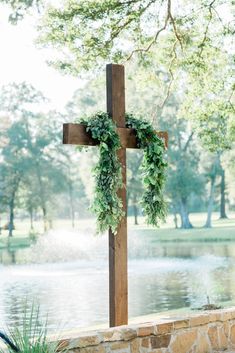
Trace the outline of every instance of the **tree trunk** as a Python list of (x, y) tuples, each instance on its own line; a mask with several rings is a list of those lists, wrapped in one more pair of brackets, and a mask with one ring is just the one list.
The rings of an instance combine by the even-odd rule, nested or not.
[(136, 204), (133, 205), (134, 217), (134, 225), (138, 225), (138, 209), (136, 205)]
[(183, 199), (181, 199), (180, 204), (180, 210), (181, 224), (181, 228), (184, 229), (189, 229), (193, 228), (193, 227), (189, 219), (189, 217), (187, 207), (186, 201)]
[(8, 229), (9, 231), (8, 236), (11, 237), (13, 236), (14, 224), (14, 217), (15, 199), (16, 195), (20, 182), (20, 176), (18, 176), (16, 175), (14, 180), (15, 182), (12, 192), (11, 197), (9, 204), (9, 212), (10, 210), (9, 221)]
[(137, 201), (137, 197), (134, 191), (133, 200), (133, 204), (134, 220), (134, 225), (138, 225), (138, 212)]
[(44, 231), (45, 233), (48, 229), (47, 216), (47, 210), (44, 204), (42, 207), (43, 217)]
[(207, 218), (206, 222), (204, 226), (206, 228), (211, 228), (212, 225), (211, 222), (212, 215), (214, 202), (214, 196), (215, 186), (216, 176), (213, 176), (211, 179), (211, 183), (209, 199), (208, 205)]
[(40, 166), (37, 161), (36, 166), (36, 171), (39, 184), (40, 194), (41, 203), (41, 207), (43, 215), (44, 232), (46, 232), (48, 230), (47, 213), (46, 202), (45, 197), (45, 193), (43, 184), (41, 174)]
[(8, 236), (11, 237), (13, 236), (14, 222), (14, 214), (15, 198), (15, 192), (13, 192), (12, 197), (9, 204), (10, 212), (9, 222), (8, 229), (9, 231)]
[(174, 220), (173, 218), (174, 222), (175, 228), (176, 229), (180, 228), (178, 226), (178, 221), (177, 214), (178, 213), (174, 212)]
[(29, 209), (30, 221), (30, 229), (33, 230), (34, 229), (33, 218), (33, 212), (32, 208)]
[(226, 207), (225, 192), (226, 188), (225, 177), (225, 171), (221, 166), (221, 174), (220, 191), (220, 219), (224, 219), (228, 218), (226, 214)]
[(127, 194), (126, 200), (127, 206), (127, 212), (129, 216), (129, 209), (130, 197), (130, 193), (128, 189)]
[[(39, 185), (41, 206), (42, 211), (43, 215), (44, 232), (46, 232), (48, 229), (47, 214), (46, 202), (44, 186), (42, 180), (40, 165), (37, 159), (37, 157), (35, 154), (35, 169)], [(28, 121), (26, 125), (27, 128), (28, 140), (32, 154), (34, 153), (33, 150), (34, 150), (33, 146), (32, 139), (29, 128), (29, 126)]]

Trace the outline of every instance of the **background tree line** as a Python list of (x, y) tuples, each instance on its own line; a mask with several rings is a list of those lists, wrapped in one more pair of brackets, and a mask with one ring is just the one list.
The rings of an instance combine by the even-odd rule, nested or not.
[[(93, 184), (90, 171), (97, 158), (96, 149), (80, 152), (71, 147), (62, 145), (62, 122), (72, 121), (82, 114), (90, 114), (98, 110), (105, 110), (105, 83), (103, 78), (89, 80), (83, 88), (76, 91), (72, 99), (67, 105), (63, 115), (55, 111), (45, 111), (43, 105), (47, 101), (43, 94), (27, 83), (13, 84), (3, 88), (1, 92), (0, 105), (1, 114), (0, 177), (0, 217), (8, 221), (1, 225), (8, 225), (9, 237), (13, 235), (15, 217), (29, 217), (32, 231), (34, 227), (34, 220), (38, 218), (42, 219), (45, 231), (51, 226), (54, 218), (70, 218), (74, 228), (75, 218), (81, 218), (90, 216), (88, 208), (92, 195)], [(219, 211), (221, 218), (227, 218), (226, 209), (234, 210), (234, 201), (227, 193), (228, 188), (232, 186), (226, 176), (235, 175), (232, 160), (232, 151), (226, 152), (205, 152), (190, 121), (177, 117), (181, 99), (176, 95), (171, 94), (166, 104), (159, 110), (158, 103), (162, 94), (156, 85), (154, 79), (150, 80), (143, 69), (137, 72), (135, 66), (129, 66), (130, 75), (127, 81), (127, 101), (128, 111), (137, 112), (153, 122), (158, 130), (168, 130), (170, 139), (169, 148), (167, 153), (169, 166), (166, 188), (166, 196), (169, 206), (169, 211), (173, 215), (176, 228), (191, 228), (190, 212), (207, 212), (206, 227), (211, 227), (211, 217), (213, 209)], [(140, 164), (142, 159), (142, 153), (138, 151), (128, 151), (128, 211), (134, 218), (134, 223), (138, 225), (138, 216), (142, 214), (139, 205), (142, 189)]]

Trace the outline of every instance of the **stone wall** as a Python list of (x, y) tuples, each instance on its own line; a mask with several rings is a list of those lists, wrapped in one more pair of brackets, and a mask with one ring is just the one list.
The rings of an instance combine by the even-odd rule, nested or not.
[(183, 318), (160, 319), (153, 322), (117, 327), (104, 330), (92, 331), (76, 335), (68, 335), (61, 339), (59, 345), (59, 350), (70, 348), (69, 353), (211, 353), (224, 351), (228, 349), (235, 353), (235, 307), (229, 309), (217, 310), (194, 315)]

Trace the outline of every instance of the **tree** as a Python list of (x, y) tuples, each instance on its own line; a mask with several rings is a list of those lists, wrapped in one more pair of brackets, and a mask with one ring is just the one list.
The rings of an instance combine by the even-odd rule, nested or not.
[(24, 83), (17, 85), (14, 83), (2, 88), (0, 102), (0, 108), (3, 114), (7, 114), (11, 123), (10, 127), (3, 132), (7, 137), (7, 141), (2, 150), (3, 164), (5, 171), (5, 183), (8, 187), (6, 192), (10, 210), (9, 231), (9, 236), (12, 236), (13, 225), (14, 217), (15, 199), (20, 185), (27, 176), (31, 167), (31, 158), (29, 152), (29, 125), (28, 120), (34, 118), (34, 115), (27, 109), (30, 109), (30, 105), (43, 102), (44, 98), (42, 94), (31, 86)]
[(32, 124), (32, 120), (26, 119), (26, 123), (28, 142), (28, 148), (31, 158), (31, 170), (34, 177), (36, 177), (38, 189), (39, 193), (38, 193), (40, 202), (39, 203), (43, 213), (44, 231), (48, 230), (50, 222), (52, 208), (50, 205), (53, 201), (54, 194), (63, 192), (66, 188), (65, 177), (61, 168), (60, 160), (58, 154), (59, 147), (61, 144), (61, 137), (60, 132), (62, 123), (61, 122), (62, 118), (61, 115), (55, 112), (49, 112), (47, 115), (41, 114), (35, 116), (36, 119), (37, 129), (35, 129), (35, 122)]
[(5, 213), (7, 209), (6, 194), (6, 189), (4, 184), (5, 182), (4, 171), (5, 173), (5, 167), (3, 164), (1, 153), (2, 152), (2, 148), (6, 145), (8, 141), (6, 135), (5, 131), (6, 133), (7, 128), (9, 128), (9, 120), (7, 116), (2, 116), (0, 120), (0, 129), (1, 133), (0, 146), (0, 233), (1, 235), (2, 223), (2, 217), (3, 213)]
[(75, 217), (76, 213), (78, 213), (80, 208), (84, 208), (84, 205), (87, 204), (87, 200), (85, 192), (85, 188), (81, 178), (79, 169), (80, 165), (80, 154), (78, 151), (74, 151), (70, 149), (66, 149), (63, 145), (58, 151), (60, 156), (59, 159), (61, 167), (61, 172), (63, 173), (64, 183), (66, 186), (65, 192), (67, 196), (65, 201), (68, 202), (70, 210), (70, 215), (72, 226), (72, 228), (75, 228)]
[(211, 228), (212, 224), (212, 215), (214, 204), (215, 193), (216, 185), (216, 181), (219, 174), (220, 168), (220, 158), (219, 154), (213, 154), (211, 157), (212, 160), (208, 167), (205, 162), (205, 165), (204, 163), (206, 171), (205, 175), (209, 181), (209, 193), (207, 211), (207, 218), (204, 227), (207, 228)]
[(1, 88), (0, 105), (0, 111), (4, 114), (2, 115), (6, 117), (10, 120), (14, 121), (21, 117), (24, 111), (30, 111), (29, 107), (30, 108), (38, 104), (38, 108), (40, 111), (40, 104), (44, 103), (46, 99), (41, 92), (35, 89), (32, 85), (24, 82), (18, 84), (14, 83), (5, 86)]
[(226, 51), (223, 47), (223, 43), (220, 43), (221, 47), (215, 47), (209, 41), (202, 52), (201, 50), (197, 55), (193, 54), (192, 60), (183, 62), (182, 65), (187, 67), (187, 78), (184, 83), (191, 88), (184, 92), (184, 98), (179, 111), (178, 115), (185, 118), (190, 119), (194, 130), (197, 134), (205, 151), (215, 153), (211, 165), (206, 167), (207, 170), (205, 174), (210, 182), (210, 189), (208, 201), (207, 219), (204, 227), (211, 227), (211, 220), (214, 202), (216, 187), (216, 180), (220, 175), (220, 218), (228, 218), (225, 211), (226, 205), (225, 193), (226, 187), (225, 171), (221, 163), (222, 156), (234, 146), (235, 136), (233, 128), (234, 124), (234, 108), (233, 99), (234, 85), (231, 79), (234, 71), (232, 54)]
[(232, 101), (232, 97), (234, 90), (234, 85), (231, 79), (234, 73), (233, 60), (232, 55), (227, 55), (223, 52), (223, 48), (215, 48), (210, 45), (208, 45), (200, 56), (194, 56), (193, 63), (184, 62), (181, 64), (187, 67), (187, 78), (184, 83), (191, 88), (184, 92), (184, 98), (179, 111), (179, 116), (192, 120), (193, 127), (199, 136), (203, 146), (208, 151), (221, 153), (231, 148), (235, 139), (235, 135), (233, 129), (235, 108)]
[(34, 231), (34, 215), (37, 211), (39, 207), (40, 203), (40, 196), (38, 186), (35, 178), (31, 175), (30, 174), (25, 177), (21, 190), (20, 189), (21, 193), (20, 197), (23, 201), (23, 208), (25, 208), (29, 215), (30, 219), (30, 231)]
[(16, 200), (17, 192), (19, 187), (20, 179), (20, 174), (19, 176), (15, 170), (13, 175), (13, 173), (9, 174), (9, 168), (7, 172), (7, 170), (1, 166), (1, 208), (4, 209), (4, 206), (7, 206), (9, 210), (9, 221), (7, 224), (7, 228), (9, 232), (9, 237), (13, 237), (14, 221), (14, 215)]
[(1, 3), (9, 5), (10, 9), (9, 21), (13, 24), (16, 24), (25, 17), (25, 15), (29, 13), (31, 9), (35, 9), (39, 12), (42, 8), (43, 4), (41, 0), (1, 0)]
[(115, 62), (130, 60), (134, 55), (138, 55), (142, 60), (146, 59), (146, 53), (152, 52), (157, 49), (165, 53), (166, 64), (169, 62), (169, 52), (171, 52), (170, 59), (188, 51), (198, 50), (202, 51), (209, 41), (215, 46), (221, 38), (233, 32), (232, 25), (224, 17), (219, 15), (222, 6), (228, 12), (232, 6), (232, 1), (223, 0), (218, 3), (216, 0), (209, 2), (198, 0), (193, 3), (187, 0), (174, 5), (171, 0), (165, 0), (160, 3), (156, 0), (134, 0), (130, 1), (106, 0), (98, 2), (94, 0), (88, 2), (84, 0), (76, 2), (68, 0), (61, 6), (49, 6), (40, 27), (41, 33), (41, 41), (56, 48), (60, 51), (59, 58), (54, 64), (64, 71), (74, 73), (98, 67), (108, 61)]
[(169, 158), (169, 169), (167, 187), (167, 192), (172, 203), (173, 213), (179, 213), (181, 220), (181, 228), (186, 229), (193, 227), (189, 219), (190, 199), (193, 194), (199, 196), (201, 195), (203, 188), (203, 180), (202, 175), (199, 174), (198, 169), (200, 158), (195, 148), (195, 142), (193, 144), (192, 133), (185, 136), (183, 126), (179, 126), (175, 131), (175, 142), (171, 141), (174, 147), (170, 148), (168, 152)]
[(3, 163), (6, 171), (6, 176), (5, 180), (9, 185), (8, 189), (10, 213), (10, 227), (13, 227), (15, 200), (20, 184), (24, 190), (25, 204), (29, 212), (32, 221), (32, 213), (36, 206), (36, 201), (41, 208), (43, 214), (44, 226), (44, 230), (48, 229), (49, 216), (48, 213), (49, 204), (52, 200), (54, 193), (61, 192), (64, 190), (65, 186), (63, 175), (61, 171), (61, 167), (57, 161), (57, 146), (61, 143), (60, 138), (61, 123), (62, 117), (55, 112), (49, 112), (46, 116), (31, 106), (44, 101), (43, 95), (31, 86), (24, 83), (18, 85), (13, 84), (3, 88), (0, 101), (0, 108), (3, 113), (9, 115), (9, 118), (12, 122), (10, 128), (6, 129), (7, 141), (2, 150)]
[(7, 205), (9, 209), (9, 223), (8, 227), (9, 233), (9, 237), (13, 236), (15, 210), (17, 195), (20, 185), (21, 184), (25, 174), (29, 168), (29, 160), (26, 147), (27, 141), (25, 131), (22, 127), (21, 122), (16, 122), (11, 125), (11, 127), (6, 131), (8, 143), (3, 147), (1, 154), (3, 161), (0, 166), (1, 168), (1, 195), (2, 193), (1, 202), (2, 206)]
[(219, 165), (220, 183), (220, 219), (226, 219), (228, 218), (226, 212), (226, 173), (224, 168), (221, 162), (221, 156), (219, 156)]
[(235, 150), (234, 148), (228, 151), (222, 156), (221, 161), (222, 168), (226, 171), (226, 190), (225, 194), (226, 198), (226, 205), (228, 205), (230, 210), (234, 210), (235, 202), (235, 166), (234, 162), (235, 158)]

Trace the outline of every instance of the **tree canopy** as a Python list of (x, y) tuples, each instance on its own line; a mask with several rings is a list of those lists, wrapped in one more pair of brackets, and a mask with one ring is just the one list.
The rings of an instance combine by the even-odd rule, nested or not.
[(103, 65), (103, 61), (123, 62), (138, 54), (143, 58), (144, 54), (157, 49), (164, 52), (164, 58), (182, 55), (190, 57), (200, 55), (208, 45), (217, 47), (222, 44), (224, 36), (229, 36), (233, 30), (229, 15), (233, 1), (223, 0), (214, 0), (210, 1), (198, 0), (194, 1), (182, 0), (176, 3), (169, 0), (158, 1), (154, 0), (104, 0), (100, 1), (92, 0), (82, 0), (78, 1), (70, 0), (65, 0), (61, 5), (48, 7), (41, 26), (41, 40), (45, 43), (56, 47), (62, 55), (56, 63), (61, 69), (73, 72), (78, 72), (82, 69), (91, 69), (97, 65)]
[(234, 61), (233, 41), (234, 35), (234, 0), (197, 0), (193, 2), (186, 0), (175, 2), (171, 0), (100, 0), (64, 0), (57, 4), (49, 4), (44, 0), (1, 0), (12, 7), (12, 18), (16, 20), (22, 17), (28, 9), (40, 4), (43, 8), (39, 28), (39, 36), (38, 41), (43, 45), (54, 48), (53, 58), (49, 59), (49, 63), (65, 73), (76, 75), (89, 72), (93, 73), (102, 68), (108, 62), (119, 63), (136, 62), (150, 72), (160, 82), (165, 94), (161, 106), (165, 103), (172, 91), (180, 93), (182, 102), (179, 116), (193, 121), (194, 127), (201, 138), (203, 145), (210, 150), (223, 150), (229, 148), (235, 139), (234, 114)]
[(46, 11), (39, 27), (40, 34), (39, 39), (42, 44), (56, 49), (58, 56), (49, 63), (64, 72), (77, 75), (89, 70), (93, 72), (104, 66), (107, 61), (118, 63), (126, 63), (134, 60), (159, 81), (166, 94), (161, 105), (162, 107), (172, 91), (180, 93), (182, 102), (179, 117), (192, 120), (204, 146), (210, 150), (223, 150), (229, 148), (235, 139), (233, 118), (234, 114), (233, 94), (235, 85), (232, 78), (234, 73), (234, 54), (232, 48), (234, 31), (231, 14), (233, 2), (226, 0), (213, 0), (209, 2), (202, 0), (191, 1), (183, 0), (176, 4), (169, 0), (159, 2), (155, 0), (143, 0), (119, 1), (115, 0), (89, 1), (82, 1), (66, 0), (59, 6), (49, 6)]

